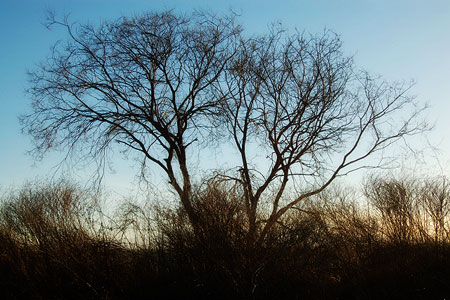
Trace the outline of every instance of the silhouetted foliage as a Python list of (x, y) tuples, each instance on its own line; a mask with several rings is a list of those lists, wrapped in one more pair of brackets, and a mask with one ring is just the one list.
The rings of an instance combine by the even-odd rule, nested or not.
[[(449, 222), (448, 217), (438, 219), (443, 228), (435, 229), (433, 215), (428, 208), (430, 202), (439, 204), (443, 212), (448, 208), (448, 203), (442, 199), (449, 196), (445, 189), (447, 180), (440, 178), (426, 180), (398, 179), (385, 177), (374, 177), (366, 183), (365, 191), (370, 192), (370, 203), (357, 201), (352, 191), (335, 187), (308, 200), (300, 207), (284, 215), (259, 247), (250, 249), (245, 247), (246, 229), (244, 198), (229, 185), (208, 184), (195, 193), (195, 203), (204, 225), (202, 232), (196, 234), (184, 210), (179, 208), (147, 207), (124, 203), (112, 217), (108, 217), (99, 204), (100, 200), (89, 193), (64, 182), (54, 185), (33, 184), (3, 197), (0, 212), (0, 285), (4, 299), (132, 299), (140, 298), (255, 299), (295, 299), (300, 298), (323, 299), (417, 299), (444, 298), (450, 296), (450, 242), (444, 235)], [(404, 203), (414, 200), (415, 206), (399, 205), (397, 201)], [(401, 232), (397, 236), (390, 232)]]
[[(327, 30), (322, 35), (292, 34), (274, 25), (267, 34), (248, 37), (232, 16), (219, 17), (206, 13), (180, 15), (169, 12), (149, 13), (94, 25), (73, 25), (49, 16), (49, 26), (59, 25), (67, 30), (68, 41), (55, 44), (48, 59), (29, 74), (32, 113), (22, 117), (23, 131), (33, 136), (38, 157), (52, 149), (63, 150), (70, 157), (85, 162), (94, 159), (102, 169), (111, 150), (119, 149), (138, 158), (144, 175), (147, 167), (154, 166), (162, 171), (178, 200), (178, 206), (170, 209), (162, 197), (143, 206), (125, 201), (113, 215), (104, 213), (99, 196), (66, 183), (29, 186), (4, 198), (0, 212), (0, 284), (7, 297), (19, 299), (119, 299), (164, 298), (226, 299), (347, 299), (424, 298), (449, 296), (450, 256), (448, 219), (450, 210), (448, 181), (444, 179), (401, 179), (385, 176), (371, 176), (364, 187), (367, 204), (348, 190), (334, 185), (337, 178), (363, 168), (384, 166), (390, 162), (382, 156), (374, 163), (367, 160), (399, 141), (429, 129), (419, 118), (422, 109), (408, 93), (411, 84), (386, 82), (356, 68), (351, 57), (344, 56), (339, 36)], [(201, 179), (192, 175), (192, 157), (222, 146), (222, 142), (236, 150), (238, 162), (228, 170), (210, 170)]]
[[(385, 82), (355, 68), (352, 58), (344, 55), (339, 37), (328, 30), (321, 35), (291, 34), (275, 26), (266, 35), (247, 37), (233, 16), (219, 17), (199, 12), (184, 16), (169, 12), (149, 13), (102, 23), (98, 26), (86, 25), (70, 25), (67, 20), (59, 21), (50, 15), (50, 25), (60, 25), (67, 29), (68, 39), (66, 43), (57, 43), (48, 59), (36, 70), (29, 73), (30, 86), (28, 92), (32, 99), (32, 113), (22, 117), (23, 130), (34, 138), (37, 154), (43, 154), (50, 149), (58, 148), (83, 160), (93, 158), (102, 166), (115, 141), (124, 152), (137, 154), (144, 171), (149, 163), (163, 171), (179, 199), (194, 229), (200, 233), (203, 223), (194, 203), (193, 181), (189, 163), (195, 151), (201, 154), (210, 141), (224, 139), (236, 149), (239, 161), (233, 169), (216, 172), (217, 181), (232, 180), (244, 197), (243, 204), (247, 222), (247, 244), (250, 248), (263, 241), (282, 216), (303, 200), (326, 189), (337, 177), (365, 167), (363, 161), (398, 141), (427, 129), (426, 125), (417, 118), (422, 109), (407, 93), (411, 84)], [(264, 206), (272, 206), (268, 218), (259, 218), (258, 211)]]

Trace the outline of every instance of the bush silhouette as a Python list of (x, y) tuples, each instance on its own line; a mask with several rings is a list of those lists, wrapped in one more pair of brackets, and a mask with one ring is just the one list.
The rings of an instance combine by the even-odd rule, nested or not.
[(157, 206), (142, 207), (126, 202), (110, 217), (102, 209), (98, 196), (65, 182), (54, 184), (34, 183), (3, 197), (0, 213), (0, 273), (2, 296), (6, 299), (144, 299), (152, 298), (241, 299), (424, 299), (448, 297), (450, 293), (450, 245), (446, 234), (448, 222), (447, 182), (445, 178), (407, 180), (382, 176), (369, 179), (364, 189), (368, 202), (357, 201), (357, 195), (347, 189), (336, 187), (305, 201), (282, 218), (258, 247), (247, 245), (245, 211), (240, 191), (231, 186), (212, 180), (196, 188), (194, 206), (201, 219), (201, 234), (196, 233), (183, 209)]

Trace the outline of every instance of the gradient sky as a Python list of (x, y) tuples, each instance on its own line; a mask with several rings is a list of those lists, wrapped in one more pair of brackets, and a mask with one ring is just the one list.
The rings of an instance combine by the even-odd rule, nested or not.
[[(266, 31), (269, 23), (281, 21), (286, 28), (315, 33), (330, 29), (341, 35), (346, 53), (355, 56), (356, 65), (389, 80), (415, 80), (417, 83), (412, 92), (422, 102), (428, 103), (431, 107), (426, 113), (426, 118), (436, 126), (427, 138), (431, 145), (439, 147), (436, 158), (434, 152), (426, 152), (429, 168), (439, 168), (435, 171), (450, 176), (450, 134), (450, 0), (369, 0), (251, 1), (199, 0), (169, 1), (153, 0), (145, 1), (121, 0), (56, 0), (50, 1), (28, 0), (0, 0), (0, 189), (0, 193), (6, 189), (37, 178), (47, 178), (54, 173), (56, 163), (63, 157), (59, 154), (52, 154), (41, 162), (35, 162), (26, 152), (32, 148), (30, 138), (21, 134), (18, 116), (29, 110), (29, 100), (24, 92), (27, 85), (26, 70), (32, 68), (48, 55), (50, 46), (64, 36), (60, 30), (49, 31), (41, 24), (45, 19), (46, 11), (50, 9), (59, 15), (70, 14), (70, 20), (80, 22), (106, 20), (145, 11), (160, 11), (166, 9), (174, 9), (179, 12), (189, 12), (193, 9), (206, 9), (217, 12), (226, 12), (230, 9), (242, 15), (239, 19), (248, 33), (261, 33)], [(131, 162), (118, 161), (114, 163), (114, 171), (106, 174), (106, 186), (123, 192), (129, 189), (137, 171)], [(74, 179), (84, 181), (83, 174), (78, 172)]]

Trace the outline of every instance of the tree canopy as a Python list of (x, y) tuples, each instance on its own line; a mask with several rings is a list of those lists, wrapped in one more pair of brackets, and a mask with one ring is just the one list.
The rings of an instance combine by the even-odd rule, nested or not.
[[(246, 34), (233, 16), (220, 17), (205, 13), (181, 15), (168, 11), (159, 13), (148, 13), (103, 23), (99, 25), (71, 25), (66, 21), (51, 20), (52, 25), (61, 25), (67, 29), (68, 40), (54, 46), (50, 56), (35, 70), (29, 73), (29, 94), (32, 100), (32, 113), (22, 117), (24, 131), (34, 138), (37, 153), (42, 153), (61, 146), (64, 152), (81, 152), (102, 162), (116, 141), (124, 150), (140, 154), (143, 168), (153, 164), (163, 171), (195, 228), (201, 227), (201, 220), (193, 204), (193, 181), (189, 167), (191, 148), (200, 151), (209, 140), (220, 138), (232, 145), (239, 155), (239, 163), (233, 169), (216, 172), (212, 180), (225, 186), (229, 183), (241, 193), (248, 220), (248, 241), (253, 243), (264, 238), (284, 213), (306, 198), (323, 191), (339, 176), (362, 167), (361, 162), (407, 136), (421, 132), (428, 128), (418, 117), (422, 109), (408, 93), (411, 84), (386, 82), (357, 70), (351, 57), (344, 55), (339, 36), (329, 31), (316, 35), (297, 33), (291, 34), (275, 25), (266, 35), (253, 36)], [(268, 216), (257, 216), (263, 201), (271, 205)], [(262, 153), (264, 168), (251, 158)], [(294, 195), (286, 192), (289, 184), (299, 187)]]

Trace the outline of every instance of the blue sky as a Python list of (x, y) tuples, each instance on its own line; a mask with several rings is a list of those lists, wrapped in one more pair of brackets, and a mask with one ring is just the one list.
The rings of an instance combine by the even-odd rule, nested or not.
[[(448, 136), (450, 121), (450, 1), (374, 0), (248, 1), (229, 1), (221, 0), (169, 1), (67, 0), (40, 1), (36, 0), (0, 0), (0, 7), (0, 119), (0, 191), (21, 184), (25, 181), (50, 177), (54, 172), (56, 163), (63, 157), (59, 154), (52, 154), (41, 162), (35, 162), (26, 152), (32, 148), (30, 138), (21, 134), (18, 116), (29, 109), (29, 100), (24, 92), (27, 85), (26, 70), (32, 68), (49, 53), (50, 46), (64, 35), (58, 30), (50, 31), (40, 24), (45, 20), (45, 11), (51, 9), (59, 15), (70, 14), (70, 20), (79, 22), (105, 20), (146, 11), (159, 11), (165, 9), (174, 9), (180, 12), (189, 12), (193, 9), (206, 9), (219, 12), (226, 12), (231, 9), (240, 14), (240, 21), (248, 33), (265, 32), (269, 23), (281, 21), (286, 28), (315, 33), (330, 29), (341, 35), (346, 53), (354, 54), (356, 65), (390, 80), (415, 80), (417, 83), (412, 92), (420, 101), (428, 103), (431, 107), (426, 113), (427, 119), (436, 126), (427, 138), (431, 144), (441, 149), (437, 157), (446, 175), (450, 175), (450, 140)], [(111, 188), (126, 191), (135, 179), (136, 171), (133, 162), (116, 161), (114, 165), (114, 171), (107, 174), (105, 183)], [(438, 167), (432, 153), (427, 153), (430, 168)], [(83, 171), (74, 177), (81, 181), (85, 180)]]

